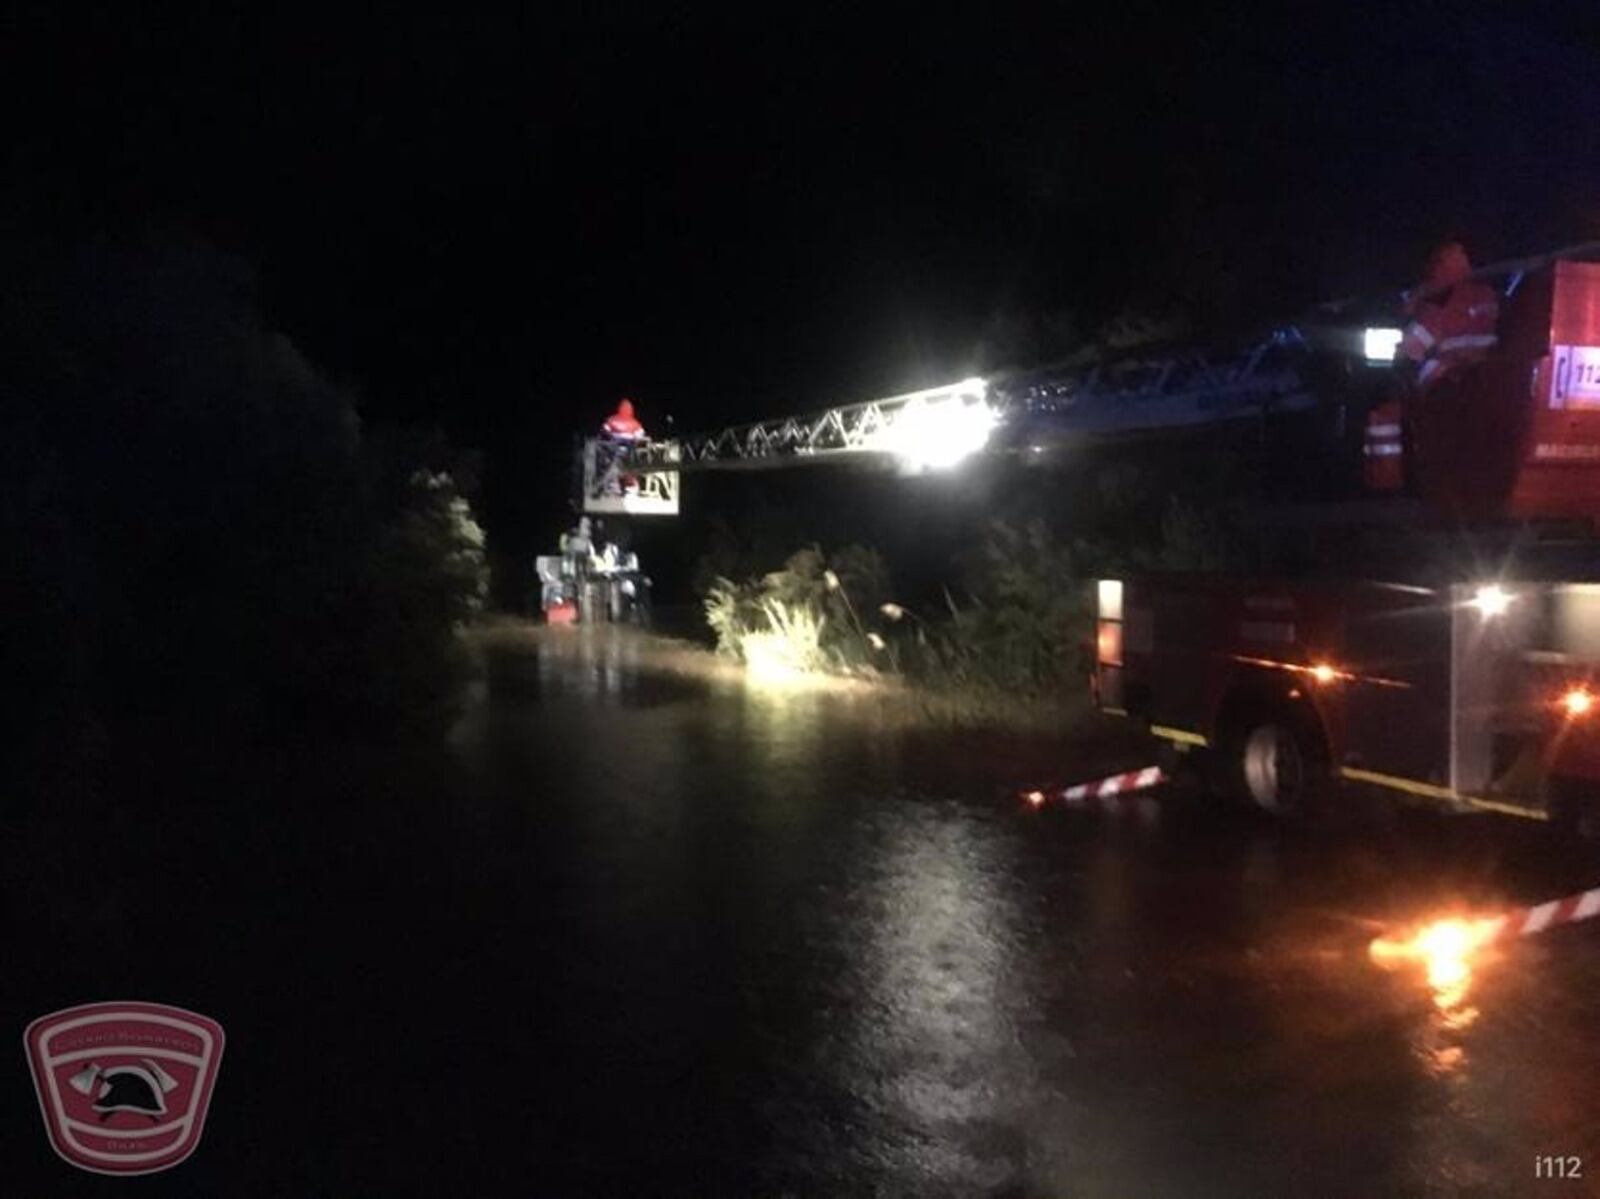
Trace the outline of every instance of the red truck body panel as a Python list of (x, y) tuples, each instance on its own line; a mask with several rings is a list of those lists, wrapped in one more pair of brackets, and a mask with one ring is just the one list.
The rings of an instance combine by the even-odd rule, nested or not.
[(1505, 303), (1498, 349), (1490, 360), (1459, 372), (1410, 401), (1411, 464), (1421, 493), (1435, 512), (1459, 521), (1528, 520), (1580, 520), (1594, 523), (1600, 516), (1600, 263), (1559, 262), (1530, 279)]

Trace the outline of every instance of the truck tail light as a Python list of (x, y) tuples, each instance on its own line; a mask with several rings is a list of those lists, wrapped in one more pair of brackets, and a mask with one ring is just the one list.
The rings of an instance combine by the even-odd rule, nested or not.
[(1122, 625), (1120, 621), (1110, 620), (1101, 620), (1098, 625), (1097, 638), (1097, 660), (1102, 666), (1122, 666)]
[(1561, 698), (1561, 706), (1569, 718), (1576, 719), (1586, 717), (1595, 709), (1596, 697), (1586, 687), (1576, 686), (1567, 690)]

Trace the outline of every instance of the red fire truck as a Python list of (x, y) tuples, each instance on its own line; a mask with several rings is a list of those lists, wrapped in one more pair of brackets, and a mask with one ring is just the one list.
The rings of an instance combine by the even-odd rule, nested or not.
[[(1405, 457), (1412, 495), (1368, 503), (1362, 511), (1378, 530), (1334, 568), (1297, 577), (1150, 576), (1100, 579), (1093, 691), (1101, 710), (1139, 720), (1213, 780), (1268, 810), (1286, 812), (1346, 784), (1382, 788), (1468, 810), (1486, 809), (1546, 820), (1573, 813), (1591, 823), (1600, 791), (1600, 540), (1592, 539), (1600, 509), (1600, 265), (1559, 259), (1504, 279), (1500, 344), (1490, 359), (1407, 401)], [(1386, 506), (1399, 515), (1382, 531)]]

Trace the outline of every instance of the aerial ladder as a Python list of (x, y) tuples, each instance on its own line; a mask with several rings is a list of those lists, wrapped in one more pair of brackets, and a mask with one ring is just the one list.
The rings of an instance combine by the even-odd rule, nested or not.
[(675, 515), (682, 474), (714, 470), (758, 470), (874, 459), (881, 465), (908, 473), (949, 468), (977, 453), (1043, 454), (1063, 440), (1199, 426), (1260, 417), (1263, 413), (1307, 411), (1319, 401), (1297, 364), (1312, 348), (1300, 330), (1286, 327), (1235, 353), (1187, 349), (1125, 357), (1115, 362), (1012, 372), (794, 415), (788, 415), (665, 440), (611, 447), (600, 437), (582, 443), (583, 510), (596, 514)]
[[(683, 475), (715, 470), (762, 470), (854, 460), (909, 472), (948, 468), (976, 454), (1014, 456), (1025, 463), (1050, 459), (1057, 451), (1123, 440), (1205, 435), (1231, 429), (1292, 430), (1295, 474), (1313, 457), (1343, 463), (1328, 475), (1359, 492), (1362, 416), (1398, 384), (1390, 368), (1400, 336), (1396, 321), (1406, 294), (1327, 303), (1238, 347), (1157, 346), (1076, 362), (965, 379), (948, 385), (660, 440), (617, 445), (598, 437), (581, 443), (581, 510), (592, 514), (676, 515)], [(1447, 396), (1449, 407), (1415, 405), (1407, 438), (1417, 452), (1411, 501), (1461, 520), (1584, 518), (1600, 510), (1600, 469), (1576, 475), (1559, 467), (1599, 460), (1600, 428), (1588, 433), (1589, 421), (1600, 422), (1600, 363), (1589, 361), (1585, 323), (1599, 242), (1481, 268), (1472, 276), (1494, 283), (1504, 295), (1501, 350), (1464, 394)], [(1550, 403), (1538, 402), (1534, 393), (1560, 386), (1567, 391)]]

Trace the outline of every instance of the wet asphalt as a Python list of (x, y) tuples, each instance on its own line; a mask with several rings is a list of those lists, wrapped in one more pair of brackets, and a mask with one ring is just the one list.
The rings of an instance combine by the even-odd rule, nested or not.
[[(1365, 947), (1384, 928), (1463, 904), (1489, 911), (1595, 884), (1600, 856), (1494, 818), (1454, 819), (1366, 804), (1288, 829), (1179, 793), (1102, 811), (1028, 810), (1016, 787), (1145, 764), (1125, 739), (951, 733), (888, 717), (871, 699), (757, 691), (736, 683), (656, 676), (631, 643), (599, 640), (580, 655), (499, 650), (447, 753), (274, 763), (206, 781), (130, 776), (125, 800), (86, 824), (38, 817), (4, 831), (6, 980), (0, 1012), (16, 1029), (41, 1012), (97, 998), (151, 998), (218, 1018), (230, 1036), (205, 1141), (171, 1173), (143, 1179), (97, 1179), (57, 1162), (46, 1144), (20, 1048), (7, 1075), (0, 1145), (8, 1195), (569, 1195), (1466, 1196), (1600, 1194), (1600, 922), (1561, 929), (1482, 955), (1463, 988), (1433, 989), (1417, 970), (1378, 970)], [(1543, 1156), (1579, 1159), (1583, 1179), (1537, 1178)]]

